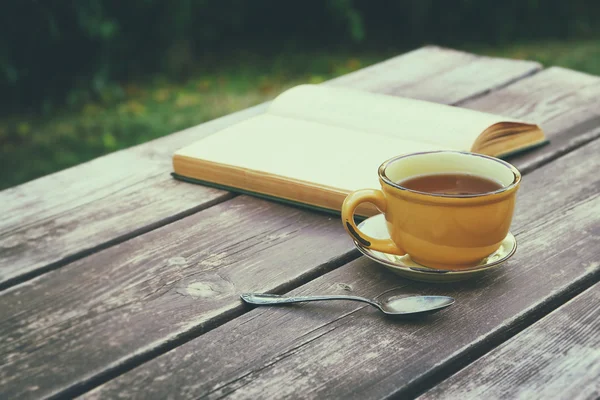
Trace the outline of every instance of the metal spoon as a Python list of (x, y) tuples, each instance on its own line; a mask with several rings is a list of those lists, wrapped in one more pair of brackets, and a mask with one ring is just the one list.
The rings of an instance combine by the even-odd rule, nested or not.
[(445, 296), (418, 296), (402, 297), (394, 296), (382, 299), (377, 301), (361, 297), (341, 295), (313, 296), (304, 296), (286, 297), (272, 294), (246, 293), (241, 295), (242, 300), (248, 303), (256, 305), (273, 305), (286, 304), (311, 301), (332, 300), (349, 300), (367, 303), (377, 308), (386, 315), (399, 316), (411, 316), (421, 314), (426, 314), (436, 312), (450, 306), (455, 302), (454, 298)]

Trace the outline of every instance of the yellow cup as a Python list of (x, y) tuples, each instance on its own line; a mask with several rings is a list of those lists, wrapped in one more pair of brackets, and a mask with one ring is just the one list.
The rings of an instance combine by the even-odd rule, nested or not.
[[(349, 193), (342, 206), (342, 220), (347, 231), (358, 243), (367, 248), (393, 254), (409, 254), (414, 261), (426, 266), (444, 269), (458, 269), (472, 266), (497, 250), (508, 233), (512, 220), (517, 192), (521, 179), (521, 174), (513, 165), (496, 158), (474, 153), (451, 151), (435, 151), (398, 156), (383, 163), (378, 169), (379, 179), (382, 190), (364, 189)], [(495, 180), (503, 187), (490, 193), (471, 195), (448, 195), (427, 193), (408, 189), (397, 183), (412, 177), (444, 173), (465, 173)], [(357, 206), (364, 202), (372, 203), (384, 214), (391, 239), (375, 239), (361, 232), (354, 222), (354, 213)]]

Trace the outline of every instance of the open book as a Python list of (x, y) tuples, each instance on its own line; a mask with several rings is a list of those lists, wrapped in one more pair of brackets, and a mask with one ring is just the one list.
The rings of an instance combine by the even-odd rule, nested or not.
[[(174, 177), (215, 187), (301, 204), (305, 206), (339, 212), (346, 195), (353, 190), (364, 188), (380, 188), (377, 171), (380, 164), (397, 155), (414, 152), (445, 149), (469, 151), (502, 157), (545, 143), (545, 135), (537, 125), (471, 110), (422, 101), (322, 85), (300, 85), (284, 92), (272, 102), (267, 112), (231, 126), (178, 150), (173, 157)], [(356, 214), (363, 216), (374, 215), (378, 210), (364, 203)]]

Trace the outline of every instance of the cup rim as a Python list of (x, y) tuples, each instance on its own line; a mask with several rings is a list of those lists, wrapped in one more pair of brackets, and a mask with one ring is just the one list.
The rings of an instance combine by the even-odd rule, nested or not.
[[(482, 198), (497, 195), (514, 189), (521, 182), (521, 174), (516, 167), (509, 163), (498, 158), (478, 153), (464, 151), (446, 150), (438, 150), (434, 151), (429, 151), (417, 152), (396, 156), (387, 160), (381, 164), (378, 170), (379, 175), (382, 181), (391, 186), (397, 189), (421, 195), (439, 198)], [(392, 163), (401, 159), (421, 155), (434, 154), (437, 153), (451, 153), (484, 158), (501, 164), (510, 170), (513, 174), (513, 183), (491, 192), (475, 194), (464, 194), (460, 195), (452, 194), (444, 194), (424, 192), (411, 189), (402, 186), (388, 178), (386, 174), (387, 167)]]

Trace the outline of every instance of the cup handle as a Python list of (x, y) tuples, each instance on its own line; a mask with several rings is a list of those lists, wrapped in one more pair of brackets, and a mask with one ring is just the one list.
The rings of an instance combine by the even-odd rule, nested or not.
[(353, 192), (348, 195), (344, 201), (342, 207), (342, 219), (344, 227), (349, 234), (353, 238), (364, 247), (375, 250), (391, 254), (402, 255), (407, 254), (402, 250), (390, 239), (380, 239), (374, 238), (360, 231), (354, 221), (354, 216), (355, 210), (361, 203), (368, 202), (374, 204), (381, 212), (385, 213), (387, 204), (383, 191), (372, 189), (362, 189)]

